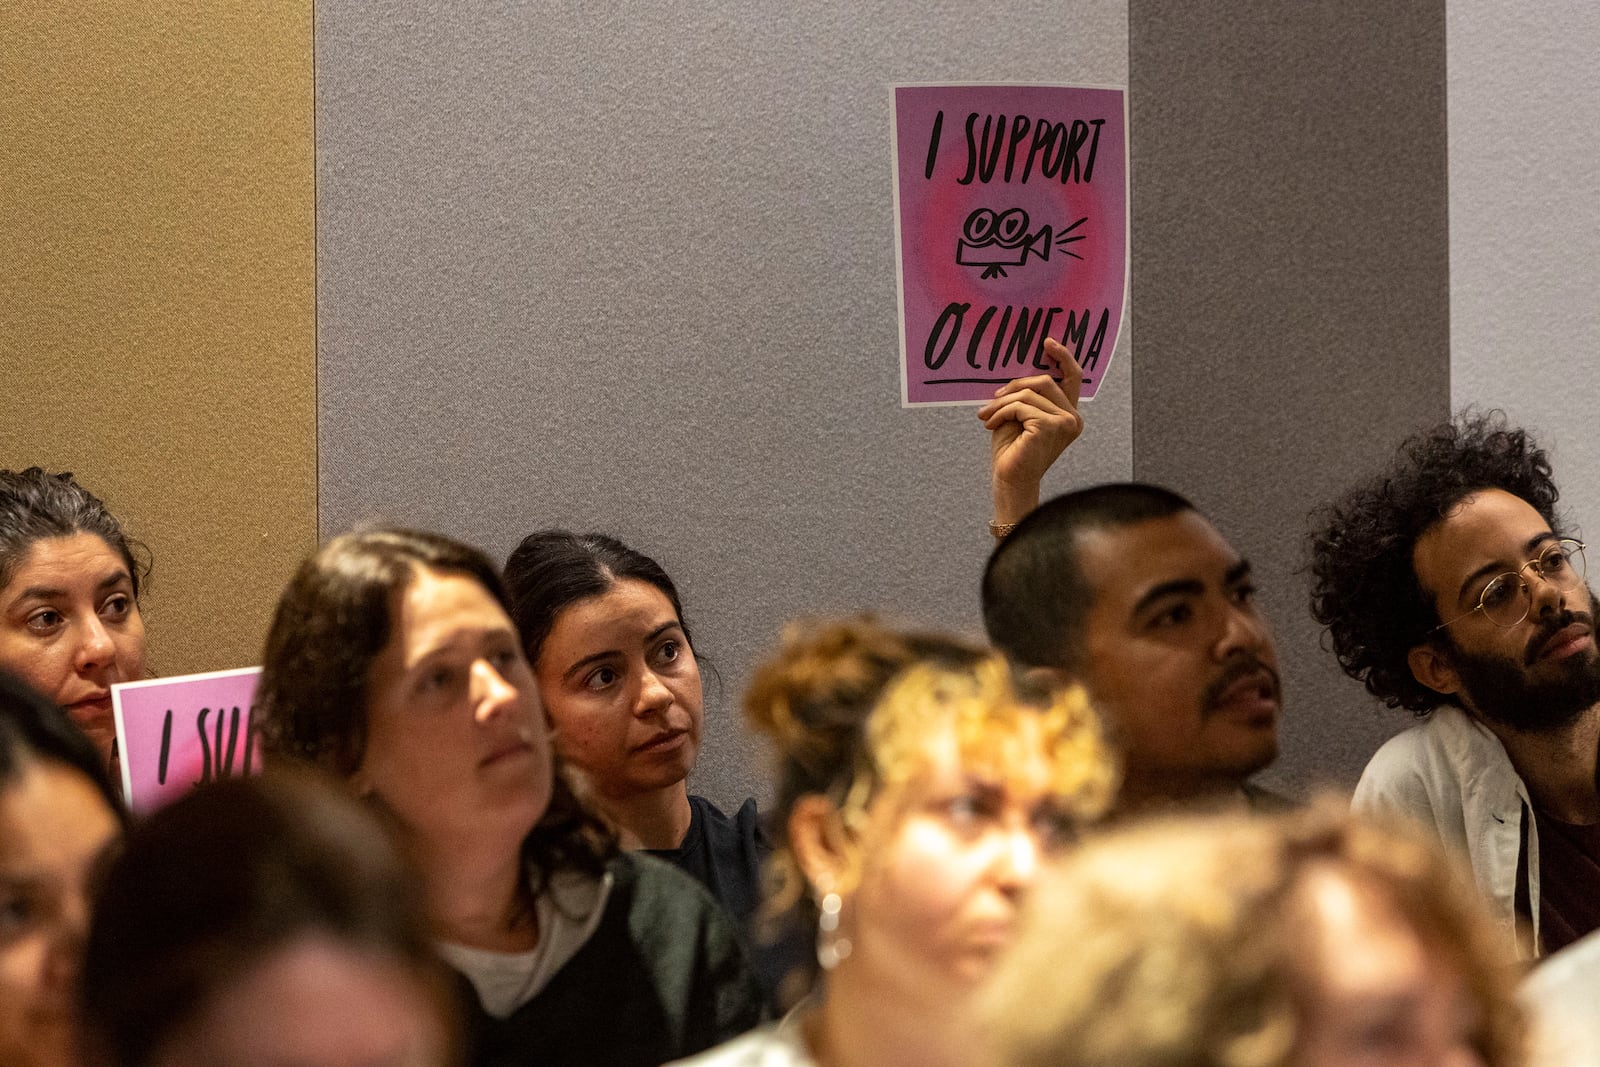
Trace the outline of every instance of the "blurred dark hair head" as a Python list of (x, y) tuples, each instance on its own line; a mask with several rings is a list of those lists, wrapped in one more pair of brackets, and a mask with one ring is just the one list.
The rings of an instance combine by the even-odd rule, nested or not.
[(212, 1000), (276, 952), (306, 938), (322, 938), (401, 964), (435, 992), (446, 1033), (453, 1032), (453, 989), (434, 953), (419, 880), (405, 864), (377, 815), (331, 784), (307, 772), (273, 772), (263, 777), (227, 780), (198, 788), (135, 826), (104, 876), (85, 954), (81, 983), (82, 1011), (90, 1052), (115, 1067), (138, 1067), (149, 1062), (188, 1021), (200, 1017)]
[(119, 818), (126, 818), (121, 798), (108, 777), (103, 760), (95, 746), (70, 720), (66, 713), (26, 684), (7, 672), (0, 670), (0, 790), (10, 787), (32, 761), (51, 760), (81, 773), (93, 784)]

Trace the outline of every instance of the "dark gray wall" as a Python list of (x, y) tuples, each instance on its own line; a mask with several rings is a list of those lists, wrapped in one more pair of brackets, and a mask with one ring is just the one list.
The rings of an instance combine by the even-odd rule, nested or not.
[(1275, 621), (1287, 694), (1283, 757), (1265, 781), (1299, 793), (1315, 782), (1350, 785), (1380, 740), (1408, 723), (1407, 714), (1381, 709), (1340, 673), (1308, 614), (1309, 581), (1301, 572), (1308, 512), (1332, 498), (1356, 475), (1383, 461), (1404, 433), (1447, 416), (1450, 402), (1449, 268), (1444, 3), (1318, 2), (1131, 0), (1129, 7), (1133, 209), (1132, 299), (1138, 310), (1140, 358), (1134, 369), (1135, 476), (1187, 493), (1258, 567), (1266, 609)]
[[(987, 438), (969, 408), (900, 410), (888, 88), (893, 82), (997, 80), (1125, 85), (1127, 74), (1126, 0), (799, 4), (764, 2), (534, 4), (318, 0), (316, 18), (320, 510), (324, 536), (368, 517), (440, 528), (505, 555), (524, 533), (549, 524), (609, 531), (657, 556), (683, 587), (698, 646), (721, 666), (725, 698), (712, 692), (697, 788), (722, 801), (766, 791), (759, 752), (738, 730), (734, 709), (752, 663), (773, 648), (781, 623), (792, 616), (874, 609), (892, 618), (978, 632), (977, 583), (988, 546)], [(1110, 378), (1088, 414), (1089, 430), (1049, 490), (1131, 474), (1130, 333), (1125, 329)]]

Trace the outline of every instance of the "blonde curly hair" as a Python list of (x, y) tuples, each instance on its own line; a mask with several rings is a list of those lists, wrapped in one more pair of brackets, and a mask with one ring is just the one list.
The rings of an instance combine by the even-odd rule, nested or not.
[(993, 1062), (1011, 1067), (1283, 1067), (1295, 1062), (1304, 987), (1297, 987), (1306, 945), (1318, 928), (1306, 888), (1319, 874), (1333, 874), (1389, 902), (1430, 953), (1460, 975), (1479, 1012), (1474, 1047), (1486, 1067), (1520, 1065), (1524, 1024), (1511, 992), (1516, 970), (1466, 876), (1430, 841), (1411, 828), (1352, 816), (1338, 802), (1330, 801), (1278, 818), (1223, 816), (1173, 818), (1133, 826), (1089, 842), (1041, 880), (1017, 938), (994, 972), (978, 1004), (979, 1026), (992, 1040)]
[[(1116, 764), (1081, 686), (1059, 689), (1029, 683), (999, 655), (939, 634), (897, 631), (865, 618), (846, 621), (803, 623), (791, 625), (776, 656), (757, 670), (744, 702), (751, 727), (772, 740), (779, 760), (777, 816), (785, 825), (798, 799), (813, 795), (827, 796), (847, 832), (863, 828), (869, 806), (882, 802), (900, 804), (934, 761), (939, 745), (953, 740), (962, 767), (998, 773), (1043, 746), (1058, 806), (1084, 826), (1108, 809), (1117, 783)], [(769, 867), (768, 914), (807, 927), (817, 919), (806, 881), (787, 844), (780, 842)], [(853, 832), (856, 861), (845, 882), (855, 876), (870, 844)]]

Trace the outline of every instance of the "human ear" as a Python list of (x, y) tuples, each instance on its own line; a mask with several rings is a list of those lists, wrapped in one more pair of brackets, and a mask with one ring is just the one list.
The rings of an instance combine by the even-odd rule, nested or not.
[(841, 882), (848, 867), (848, 850), (839, 812), (828, 798), (819, 794), (810, 794), (797, 799), (791, 811), (787, 826), (790, 849), (801, 872), (813, 890), (824, 893), (833, 891)]
[(1450, 695), (1458, 693), (1462, 688), (1460, 678), (1447, 653), (1431, 642), (1425, 642), (1409, 649), (1407, 659), (1413, 678), (1422, 685), (1441, 694)]

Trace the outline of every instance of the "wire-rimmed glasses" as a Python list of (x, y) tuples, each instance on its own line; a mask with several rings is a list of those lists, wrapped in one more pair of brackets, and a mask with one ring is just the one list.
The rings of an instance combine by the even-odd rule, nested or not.
[(1531, 559), (1516, 571), (1502, 573), (1490, 581), (1480, 595), (1478, 604), (1472, 609), (1436, 626), (1430, 635), (1481, 610), (1493, 625), (1503, 628), (1511, 628), (1522, 622), (1532, 610), (1533, 596), (1531, 587), (1524, 573), (1531, 567), (1537, 576), (1560, 591), (1570, 591), (1583, 585), (1586, 578), (1585, 544), (1574, 539), (1564, 538), (1551, 543), (1536, 557)]

